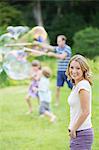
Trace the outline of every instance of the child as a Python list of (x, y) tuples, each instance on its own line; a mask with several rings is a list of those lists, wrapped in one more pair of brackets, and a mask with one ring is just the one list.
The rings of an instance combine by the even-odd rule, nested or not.
[(26, 98), (26, 101), (29, 107), (29, 111), (26, 113), (28, 114), (32, 113), (32, 105), (30, 100), (32, 96), (32, 98), (37, 98), (39, 103), (38, 92), (33, 90), (35, 86), (37, 89), (38, 87), (38, 82), (40, 78), (41, 74), (41, 65), (39, 61), (38, 60), (34, 60), (32, 63), (32, 73), (33, 71), (32, 75), (31, 79), (32, 77), (32, 81), (29, 87), (28, 94)]
[(51, 75), (51, 71), (50, 68), (46, 67), (45, 66), (42, 70), (42, 75), (39, 82), (38, 89), (37, 89), (39, 97), (40, 103), (39, 111), (40, 115), (45, 116), (47, 116), (50, 120), (50, 122), (55, 122), (56, 118), (56, 116), (51, 112), (50, 108), (51, 96), (51, 92), (49, 88), (50, 84), (50, 83), (49, 79)]

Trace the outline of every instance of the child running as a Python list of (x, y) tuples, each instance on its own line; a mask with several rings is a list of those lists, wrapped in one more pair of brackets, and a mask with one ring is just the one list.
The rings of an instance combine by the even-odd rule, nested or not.
[(50, 108), (51, 98), (50, 83), (49, 79), (51, 76), (51, 71), (49, 67), (43, 67), (42, 70), (42, 75), (39, 82), (37, 90), (36, 88), (35, 91), (38, 91), (38, 94), (40, 102), (39, 112), (41, 116), (47, 116), (50, 120), (50, 122), (55, 122), (56, 118), (56, 116), (51, 112)]
[(38, 88), (38, 82), (40, 78), (41, 74), (41, 65), (39, 61), (38, 60), (34, 60), (32, 63), (32, 70), (33, 74), (32, 72), (32, 78), (31, 76), (32, 82), (30, 84), (28, 92), (28, 95), (26, 97), (26, 101), (28, 105), (29, 109), (29, 111), (25, 114), (29, 114), (32, 113), (33, 110), (31, 102), (31, 98), (34, 98), (32, 99), (37, 98), (38, 99), (38, 103), (39, 101), (38, 92), (33, 90), (35, 89), (33, 88)]

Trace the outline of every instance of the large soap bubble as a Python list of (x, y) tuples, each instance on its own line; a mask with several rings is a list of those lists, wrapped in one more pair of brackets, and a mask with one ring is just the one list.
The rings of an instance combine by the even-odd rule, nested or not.
[(12, 50), (14, 51), (9, 52), (4, 58), (3, 68), (9, 77), (15, 80), (23, 80), (29, 78), (30, 75), (31, 65), (27, 60), (26, 57), (27, 59), (27, 53), (25, 53), (25, 52), (21, 50), (16, 50), (18, 51)]

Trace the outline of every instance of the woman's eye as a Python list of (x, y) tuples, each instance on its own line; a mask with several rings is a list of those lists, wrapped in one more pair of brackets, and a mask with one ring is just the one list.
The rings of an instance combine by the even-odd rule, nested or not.
[(73, 69), (73, 66), (69, 67), (72, 69)]
[(81, 68), (77, 67), (77, 71), (78, 70)]

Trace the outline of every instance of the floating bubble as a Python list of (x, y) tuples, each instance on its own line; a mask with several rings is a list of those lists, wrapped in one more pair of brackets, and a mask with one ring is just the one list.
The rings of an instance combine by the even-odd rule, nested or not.
[(8, 26), (7, 29), (7, 30), (12, 37), (12, 39), (13, 37), (16, 41), (19, 37), (20, 36), (28, 31), (30, 29), (26, 26), (14, 26), (16, 27), (12, 26)]
[(5, 55), (9, 52), (12, 51), (12, 48), (3, 46), (4, 47), (0, 47), (0, 53), (4, 55)]
[(14, 42), (14, 38), (13, 40), (12, 37), (11, 38), (10, 33), (6, 33), (0, 36), (0, 53), (5, 54), (13, 49), (10, 47), (5, 47), (5, 44), (13, 43)]
[(4, 58), (3, 68), (9, 77), (15, 80), (23, 80), (29, 78), (30, 75), (31, 65), (27, 60), (26, 57), (27, 59), (27, 53), (25, 53), (25, 52), (21, 50), (16, 50), (18, 51), (12, 50), (14, 51), (9, 52)]
[(16, 42), (11, 44), (5, 45), (9, 47), (14, 47), (19, 48), (17, 47), (23, 48), (24, 46), (29, 48), (41, 51), (45, 51), (45, 48), (41, 48), (43, 47), (42, 44), (49, 44), (49, 40), (48, 35), (45, 29), (43, 28), (45, 27), (40, 26), (36, 26), (34, 27), (29, 31), (25, 34), (23, 36), (19, 37), (17, 41), (14, 41)]
[[(43, 49), (41, 45), (40, 47), (40, 45), (44, 44), (49, 44), (48, 34), (47, 33), (45, 29), (43, 29), (45, 28), (41, 26), (37, 26), (32, 29), (33, 35), (33, 39), (35, 44), (33, 46), (34, 49), (42, 51), (46, 51), (48, 50), (44, 48)], [(41, 44), (39, 45), (39, 42)], [(36, 40), (37, 42), (35, 42)], [(38, 42), (38, 45), (37, 43)]]
[(40, 42), (42, 42), (46, 40), (47, 38), (47, 33), (43, 27), (41, 26), (37, 26), (33, 28), (33, 35), (34, 39), (36, 39)]
[(8, 32), (4, 34), (3, 33), (0, 37), (0, 54), (2, 51), (2, 54), (6, 54), (8, 52), (12, 50), (12, 48), (10, 47), (4, 46), (7, 44), (12, 44), (16, 42), (18, 38), (24, 34), (24, 33), (28, 32), (29, 28), (26, 26), (14, 26), (16, 27), (12, 26), (8, 26), (7, 29)]

